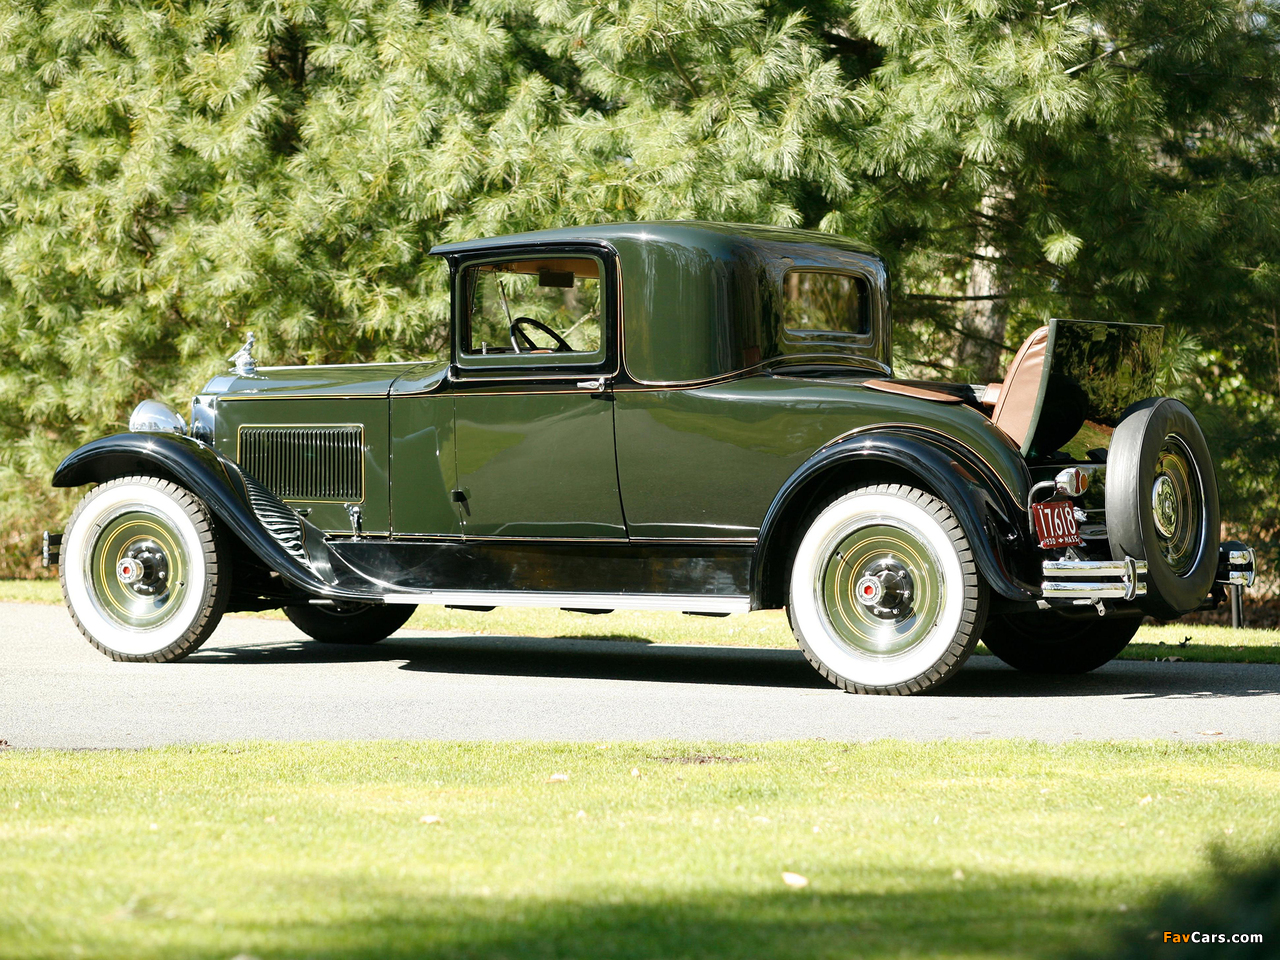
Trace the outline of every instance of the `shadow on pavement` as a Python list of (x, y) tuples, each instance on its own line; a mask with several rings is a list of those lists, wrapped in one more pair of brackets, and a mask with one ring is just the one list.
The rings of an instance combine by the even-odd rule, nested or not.
[[(228, 663), (288, 664), (404, 661), (400, 669), (423, 672), (830, 689), (830, 685), (811, 667), (799, 650), (658, 644), (640, 638), (620, 637), (605, 639), (472, 636), (425, 637), (400, 634), (375, 646), (344, 646), (299, 640), (224, 646), (207, 645), (185, 662), (189, 664)], [(1074, 676), (1048, 676), (1018, 673), (991, 657), (973, 657), (953, 680), (929, 696), (947, 698), (1000, 697), (1049, 697), (1206, 698), (1280, 695), (1280, 666), (1116, 661), (1093, 673)]]

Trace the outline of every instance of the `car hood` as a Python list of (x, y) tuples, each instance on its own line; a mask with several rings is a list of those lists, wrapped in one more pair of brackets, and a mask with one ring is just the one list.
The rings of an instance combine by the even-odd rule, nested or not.
[(447, 361), (420, 361), (418, 362), (333, 365), (312, 365), (258, 368), (254, 374), (230, 373), (213, 378), (202, 392), (202, 396), (212, 398), (235, 396), (244, 398), (257, 397), (264, 399), (307, 398), (373, 398), (389, 396), (400, 379), (416, 386), (429, 384), (443, 376), (447, 366)]

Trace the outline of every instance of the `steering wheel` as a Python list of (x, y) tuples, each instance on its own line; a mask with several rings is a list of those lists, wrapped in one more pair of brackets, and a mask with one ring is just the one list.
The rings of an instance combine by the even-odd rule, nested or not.
[(563, 337), (544, 323), (532, 318), (523, 316), (514, 318), (510, 322), (509, 328), (511, 343), (516, 353), (523, 352), (519, 341), (523, 340), (529, 351), (536, 351), (542, 349), (519, 327), (523, 325), (530, 325), (551, 337), (556, 343), (556, 352), (572, 352), (573, 348)]

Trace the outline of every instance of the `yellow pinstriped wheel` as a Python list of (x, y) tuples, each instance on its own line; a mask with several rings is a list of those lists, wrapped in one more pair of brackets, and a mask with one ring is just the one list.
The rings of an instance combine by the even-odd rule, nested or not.
[(168, 661), (185, 657), (200, 646), (216, 626), (226, 605), (231, 571), (220, 564), (216, 535), (209, 511), (194, 494), (172, 482), (153, 477), (126, 477), (103, 483), (81, 501), (68, 524), (61, 551), (60, 574), (65, 600), (76, 624), (93, 645), (115, 660)]
[(987, 588), (978, 573), (971, 548), (948, 505), (921, 490), (898, 484), (884, 484), (850, 491), (834, 500), (813, 518), (797, 550), (792, 569), (790, 611), (797, 640), (811, 662), (834, 683), (851, 692), (904, 694), (919, 692), (939, 685), (955, 673), (972, 651), (986, 614)]

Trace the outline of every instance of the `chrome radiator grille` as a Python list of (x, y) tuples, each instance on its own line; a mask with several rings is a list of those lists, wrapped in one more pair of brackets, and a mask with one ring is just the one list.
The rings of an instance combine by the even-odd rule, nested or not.
[(364, 499), (363, 454), (363, 426), (357, 425), (245, 426), (239, 430), (238, 459), (241, 467), (281, 499), (307, 501), (359, 502)]

